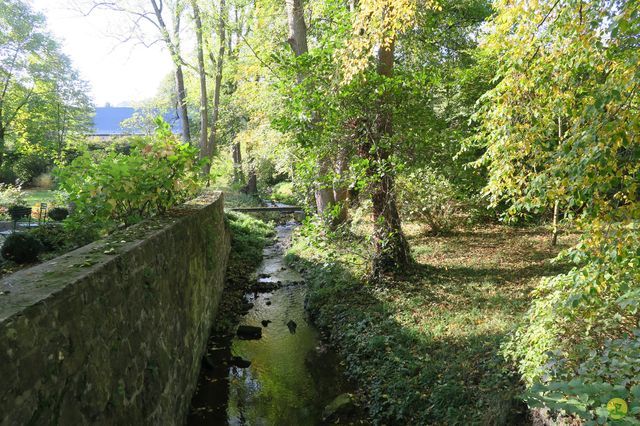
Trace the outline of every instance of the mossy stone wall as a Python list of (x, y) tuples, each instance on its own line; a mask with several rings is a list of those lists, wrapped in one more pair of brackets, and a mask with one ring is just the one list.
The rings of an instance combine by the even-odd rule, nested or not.
[(225, 225), (222, 194), (211, 192), (172, 211), (165, 217), (152, 219), (45, 263), (16, 273), (0, 281), (0, 425), (168, 425), (184, 423), (196, 382), (209, 331), (221, 296), (231, 237)]

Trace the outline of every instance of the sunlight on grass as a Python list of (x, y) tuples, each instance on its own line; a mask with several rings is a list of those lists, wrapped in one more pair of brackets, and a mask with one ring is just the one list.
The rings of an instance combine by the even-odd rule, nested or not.
[(363, 400), (369, 401), (372, 415), (385, 423), (408, 417), (417, 423), (442, 424), (489, 424), (518, 422), (521, 406), (514, 398), (521, 390), (517, 376), (499, 354), (501, 343), (529, 305), (530, 292), (542, 276), (556, 274), (566, 266), (551, 263), (557, 253), (575, 242), (576, 235), (563, 236), (558, 247), (550, 247), (548, 231), (543, 228), (514, 228), (503, 226), (490, 226), (441, 237), (426, 237), (409, 230), (416, 265), (415, 269), (377, 287), (360, 283), (363, 271), (358, 265), (347, 262), (347, 251), (353, 252), (355, 246), (366, 252), (362, 238), (344, 239), (321, 245), (310, 238), (300, 237), (291, 252), (292, 262), (307, 271), (311, 290), (309, 305), (321, 325), (330, 329), (334, 342), (347, 358), (347, 373), (366, 385)]
[(35, 189), (28, 189), (24, 190), (25, 198), (27, 205), (31, 206), (37, 203), (52, 203), (55, 199), (55, 191), (51, 190)]

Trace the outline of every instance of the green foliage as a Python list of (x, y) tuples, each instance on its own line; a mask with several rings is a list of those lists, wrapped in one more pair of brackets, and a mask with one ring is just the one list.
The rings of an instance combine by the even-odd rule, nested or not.
[(28, 233), (13, 233), (6, 238), (0, 251), (3, 258), (19, 264), (36, 262), (43, 249), (41, 242), (34, 236)]
[(25, 194), (22, 190), (21, 186), (17, 185), (7, 184), (0, 184), (0, 206), (5, 208), (10, 206), (17, 205), (21, 205), (25, 204)]
[(172, 133), (168, 124), (159, 118), (156, 123), (158, 127), (155, 136), (148, 138), (138, 138), (132, 141), (132, 149), (129, 155), (112, 152), (97, 160), (88, 152), (76, 159), (69, 165), (58, 170), (60, 185), (69, 195), (69, 201), (75, 205), (74, 213), (69, 219), (69, 224), (81, 226), (88, 223), (103, 229), (109, 229), (120, 224), (130, 225), (154, 214), (161, 213), (193, 196), (199, 188), (198, 174), (197, 149), (189, 145), (180, 143)]
[(44, 251), (51, 252), (57, 251), (62, 249), (68, 245), (68, 243), (71, 239), (64, 227), (58, 224), (42, 224), (28, 233), (39, 240), (42, 246)]
[(13, 169), (17, 177), (22, 181), (26, 183), (33, 182), (35, 178), (49, 171), (51, 164), (47, 159), (38, 154), (29, 154), (20, 157), (14, 164)]
[(31, 214), (32, 208), (28, 206), (22, 205), (13, 205), (6, 209), (12, 220), (16, 221), (22, 219), (28, 218)]
[[(496, 2), (497, 14), (491, 22), (484, 46), (486, 54), (495, 57), (499, 66), (497, 86), (484, 96), (477, 118), (482, 130), (474, 140), (487, 148), (481, 163), (489, 168), (487, 193), (495, 205), (504, 201), (509, 205), (508, 216), (539, 212), (558, 201), (569, 217), (577, 215), (577, 223), (584, 232), (581, 242), (565, 254), (577, 267), (568, 273), (544, 280), (534, 294), (536, 298), (522, 323), (505, 346), (505, 354), (515, 361), (526, 382), (535, 385), (529, 394), (529, 402), (542, 404), (601, 423), (607, 420), (605, 401), (618, 394), (627, 399), (637, 383), (637, 373), (624, 364), (637, 363), (637, 328), (639, 324), (640, 283), (640, 203), (637, 178), (640, 174), (639, 125), (637, 89), (640, 81), (637, 71), (640, 49), (634, 41), (640, 31), (640, 6), (637, 2), (611, 1), (575, 2), (569, 1), (541, 1), (530, 7), (524, 2)], [(613, 347), (622, 351), (624, 359), (610, 356)], [(626, 423), (638, 423), (638, 412), (632, 412), (636, 419), (626, 419)], [(637, 404), (635, 396), (627, 401)]]
[(60, 207), (56, 207), (51, 209), (48, 213), (48, 217), (54, 220), (55, 221), (61, 221), (67, 218), (69, 214), (69, 213), (68, 209)]
[(432, 234), (443, 234), (451, 231), (460, 221), (460, 203), (457, 199), (457, 195), (454, 187), (446, 178), (428, 169), (414, 171), (401, 175), (397, 182), (399, 207), (403, 215), (415, 221), (428, 225)]
[(6, 161), (0, 166), (0, 184), (15, 184), (18, 177), (13, 169), (12, 164)]
[(278, 202), (286, 204), (293, 205), (297, 204), (297, 200), (295, 192), (293, 183), (289, 182), (282, 182), (273, 186), (270, 196), (272, 200)]
[[(91, 102), (87, 94), (89, 90), (87, 85), (73, 68), (70, 59), (62, 53), (58, 44), (47, 31), (45, 19), (41, 14), (34, 12), (27, 2), (20, 0), (3, 0), (0, 4), (0, 62), (2, 91), (0, 95), (0, 162), (7, 155), (9, 143), (18, 155), (37, 155), (50, 161), (63, 161), (65, 149), (83, 135), (90, 126)], [(38, 175), (32, 171), (35, 163), (32, 159), (30, 165), (20, 168), (17, 174), (27, 182)]]

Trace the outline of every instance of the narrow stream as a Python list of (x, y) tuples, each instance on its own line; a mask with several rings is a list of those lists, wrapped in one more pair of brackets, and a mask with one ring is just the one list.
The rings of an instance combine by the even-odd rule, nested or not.
[[(263, 262), (256, 275), (261, 282), (279, 284), (278, 288), (270, 292), (246, 294), (245, 299), (254, 305), (241, 320), (239, 324), (262, 327), (262, 338), (255, 340), (243, 340), (235, 336), (229, 344), (209, 348), (209, 365), (204, 367), (199, 380), (198, 389), (192, 401), (193, 408), (188, 420), (188, 425), (321, 425), (323, 408), (345, 390), (345, 384), (341, 380), (335, 355), (322, 344), (319, 333), (308, 320), (304, 307), (306, 288), (300, 275), (286, 266), (283, 257), (292, 232), (297, 224), (291, 222), (277, 227), (277, 241), (264, 249)], [(247, 369), (229, 364), (241, 364), (245, 360), (252, 362)], [(233, 357), (241, 357), (243, 361), (224, 364)]]

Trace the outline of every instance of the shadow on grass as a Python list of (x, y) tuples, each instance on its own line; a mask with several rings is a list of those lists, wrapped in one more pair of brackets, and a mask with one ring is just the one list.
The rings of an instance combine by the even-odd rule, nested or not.
[[(315, 323), (321, 328), (325, 329), (344, 360), (348, 377), (360, 384), (361, 396), (375, 421), (386, 424), (445, 424), (449, 425), (490, 424), (520, 425), (529, 423), (526, 407), (516, 398), (521, 389), (517, 379), (497, 352), (505, 333), (488, 332), (472, 333), (464, 336), (436, 335), (423, 328), (424, 324), (409, 325), (400, 323), (396, 318), (398, 311), (391, 306), (388, 298), (379, 296), (393, 290), (401, 297), (419, 293), (426, 300), (439, 297), (437, 293), (429, 288), (429, 283), (437, 282), (449, 288), (449, 292), (462, 292), (469, 274), (479, 277), (508, 279), (521, 273), (536, 274), (538, 270), (508, 272), (498, 269), (451, 268), (447, 270), (420, 265), (409, 275), (410, 281), (393, 282), (378, 287), (362, 283), (341, 265), (308, 260), (293, 252), (288, 257), (288, 261), (306, 276), (309, 287), (308, 308)], [(426, 282), (414, 278), (429, 276)]]

